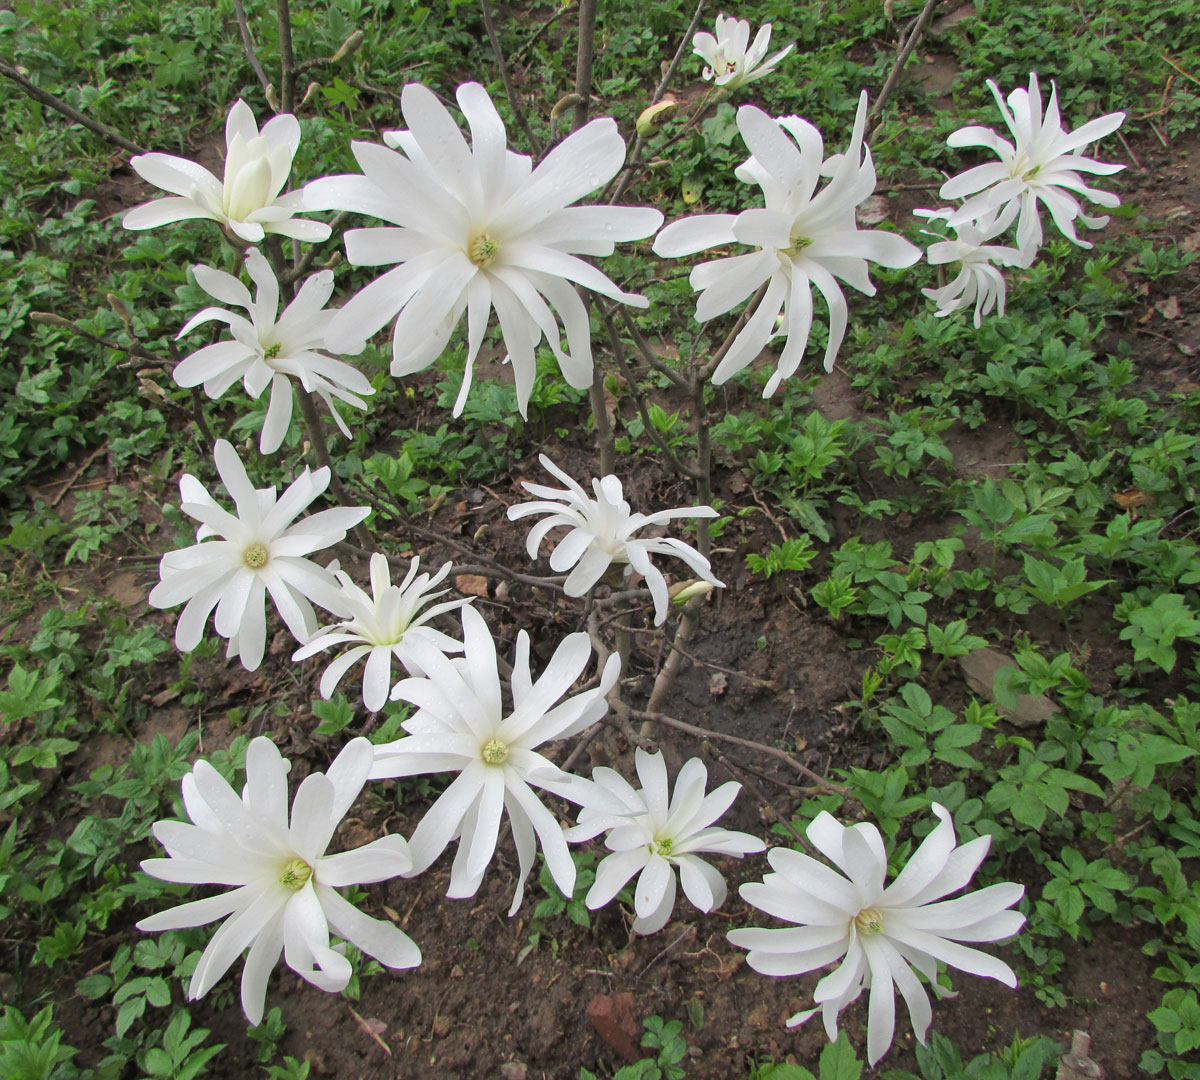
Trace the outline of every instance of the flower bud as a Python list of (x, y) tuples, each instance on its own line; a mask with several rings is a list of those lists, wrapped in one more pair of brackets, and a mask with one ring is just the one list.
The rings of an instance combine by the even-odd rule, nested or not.
[(681, 606), (691, 599), (698, 596), (706, 596), (710, 594), (714, 586), (708, 582), (700, 580), (693, 580), (672, 585), (668, 591), (671, 600)]
[(280, 108), (280, 104), (273, 84), (268, 84), (265, 90), (265, 96), (270, 107), (278, 113)]
[(315, 81), (311, 81), (306, 89), (305, 93), (296, 111), (301, 110), (313, 100), (320, 89), (320, 84)]
[(660, 130), (675, 113), (678, 103), (673, 99), (665, 99), (642, 110), (637, 120), (636, 127), (637, 135), (645, 140)]
[(329, 59), (329, 63), (338, 62), (351, 56), (362, 47), (365, 36), (363, 30), (359, 29), (353, 32), (343, 43), (335, 53)]

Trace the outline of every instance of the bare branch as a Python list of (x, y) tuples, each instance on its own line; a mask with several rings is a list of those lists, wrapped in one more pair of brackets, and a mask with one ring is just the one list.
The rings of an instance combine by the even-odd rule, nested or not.
[(481, 0), (482, 14), (485, 26), (513, 113), (526, 138), (535, 158), (540, 157), (542, 150), (540, 142), (533, 133), (519, 99), (497, 34), (489, 0)]
[(258, 57), (249, 25), (244, 5), (244, 0), (234, 0), (234, 6), (243, 48), (248, 61), (265, 93), (271, 84)]
[(149, 153), (147, 149), (127, 139), (113, 129), (89, 117), (54, 95), (40, 88), (6, 62), (0, 60), (0, 73), (14, 82), (31, 98), (57, 111), (71, 120), (85, 127), (123, 150), (133, 154), (142, 155)]

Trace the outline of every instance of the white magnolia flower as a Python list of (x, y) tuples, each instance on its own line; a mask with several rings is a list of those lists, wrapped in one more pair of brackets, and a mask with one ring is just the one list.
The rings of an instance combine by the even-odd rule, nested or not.
[[(467, 82), (457, 89), (457, 100), (471, 128), (470, 146), (448, 111), (428, 88), (411, 83), (402, 90), (402, 110), (409, 130), (388, 133), (384, 139), (400, 152), (363, 141), (351, 145), (364, 176), (335, 176), (310, 183), (303, 192), (308, 208), (350, 210), (383, 219), (392, 225), (346, 232), (347, 261), (356, 266), (398, 265), (349, 300), (331, 325), (328, 342), (333, 352), (353, 352), (394, 317), (392, 374), (402, 376), (425, 369), (441, 354), (465, 310), (467, 317), (467, 357), (463, 383), (453, 413), (460, 415), (493, 306), (514, 373), (519, 408), (524, 416), (536, 372), (535, 348), (544, 335), (570, 385), (581, 389), (592, 384), (589, 314), (572, 283), (635, 306), (646, 307), (646, 298), (620, 290), (607, 276), (575, 255), (608, 256), (617, 242), (648, 237), (661, 225), (662, 213), (650, 208), (569, 205), (610, 181), (624, 162), (625, 145), (612, 118), (596, 119), (565, 138), (533, 169), (530, 157), (508, 151), (504, 124), (482, 85)], [(569, 349), (560, 348), (561, 322)]]
[(310, 773), (297, 789), (289, 822), (287, 773), (291, 767), (268, 738), (258, 737), (247, 748), (245, 786), (241, 798), (211, 765), (200, 760), (182, 782), (183, 802), (190, 822), (158, 821), (152, 831), (170, 857), (145, 860), (140, 866), (149, 875), (172, 882), (234, 886), (231, 890), (164, 911), (138, 922), (140, 931), (159, 931), (198, 926), (226, 918), (205, 949), (189, 983), (188, 999), (202, 998), (249, 946), (241, 981), (241, 1006), (253, 1026), (262, 1022), (267, 981), (282, 952), (289, 967), (319, 989), (336, 993), (347, 986), (353, 971), (340, 947), (330, 948), (331, 931), (391, 969), (412, 968), (421, 962), (421, 952), (408, 936), (392, 924), (363, 914), (335, 891), (339, 888), (385, 880), (408, 872), (412, 864), (406, 843), (401, 836), (385, 836), (359, 848), (332, 855), (324, 854), (338, 825), (359, 794), (371, 768), (374, 750), (366, 738), (354, 738), (343, 748), (326, 773)]
[(716, 85), (732, 90), (765, 77), (794, 47), (794, 43), (765, 59), (771, 35), (772, 23), (764, 23), (750, 45), (750, 22), (718, 14), (716, 22), (716, 35), (701, 31), (693, 36), (694, 53), (702, 58), (707, 64), (702, 73), (705, 81), (715, 79)]
[(248, 396), (257, 400), (269, 384), (272, 392), (260, 439), (260, 451), (266, 455), (278, 449), (287, 433), (293, 409), (293, 379), (323, 400), (346, 438), (352, 434), (331, 402), (334, 397), (364, 411), (367, 405), (358, 395), (375, 393), (365, 375), (346, 363), (314, 351), (324, 347), (325, 331), (335, 312), (323, 310), (333, 290), (334, 274), (327, 269), (307, 278), (295, 298), (277, 319), (280, 295), (279, 284), (267, 259), (255, 248), (246, 255), (246, 268), (257, 289), (253, 301), (246, 286), (234, 276), (200, 264), (192, 268), (198, 283), (212, 298), (247, 310), (249, 319), (220, 307), (205, 307), (180, 330), (179, 338), (203, 323), (215, 320), (227, 323), (234, 338), (206, 346), (182, 360), (173, 371), (176, 383), (189, 388), (202, 383), (209, 398), (217, 399), (240, 378)]
[(347, 670), (366, 655), (363, 679), (363, 702), (372, 713), (383, 708), (391, 691), (393, 655), (411, 675), (424, 675), (411, 647), (418, 638), (443, 653), (462, 653), (463, 644), (425, 624), (434, 617), (472, 602), (470, 598), (447, 601), (421, 611), (422, 606), (449, 590), (432, 591), (447, 577), (452, 565), (448, 560), (434, 576), (427, 573), (416, 576), (420, 559), (414, 556), (402, 584), (392, 585), (387, 557), (376, 552), (370, 559), (371, 597), (343, 571), (336, 571), (342, 608), (349, 618), (320, 630), (292, 656), (294, 661), (301, 661), (324, 649), (347, 644), (353, 646), (330, 663), (319, 684), (322, 697), (329, 698)]
[[(975, 302), (974, 325), (978, 330), (984, 317), (995, 307), (1000, 317), (1005, 314), (1006, 284), (998, 266), (1027, 267), (1030, 259), (1015, 248), (987, 243), (1008, 227), (991, 212), (982, 221), (962, 223), (955, 228), (956, 239), (941, 236), (941, 242), (932, 244), (927, 251), (928, 262), (933, 265), (958, 263), (961, 269), (953, 280), (939, 289), (925, 288), (923, 294), (938, 304), (937, 317), (945, 317)], [(934, 211), (918, 211), (914, 212), (933, 220), (950, 217), (953, 209)], [(930, 235), (942, 235), (926, 231)]]
[(740, 896), (755, 907), (799, 927), (784, 929), (741, 928), (727, 934), (731, 944), (750, 950), (747, 960), (752, 969), (769, 976), (799, 975), (842, 959), (840, 966), (817, 983), (813, 996), (818, 1008), (793, 1015), (787, 1026), (798, 1026), (820, 1010), (830, 1040), (837, 1040), (837, 1014), (870, 988), (867, 1055), (872, 1066), (888, 1051), (894, 1035), (895, 989), (905, 998), (915, 1035), (923, 1044), (932, 1018), (927, 995), (913, 968), (923, 976), (938, 997), (947, 993), (937, 985), (938, 962), (1015, 987), (1016, 977), (1005, 962), (957, 943), (998, 941), (1017, 933), (1025, 916), (1009, 910), (1024, 894), (1024, 886), (1003, 882), (951, 900), (942, 899), (966, 886), (987, 853), (991, 838), (985, 835), (956, 848), (951, 815), (940, 805), (932, 804), (939, 821), (894, 881), (885, 888), (887, 857), (882, 838), (874, 825), (862, 823), (846, 828), (824, 811), (807, 827), (808, 840), (847, 876), (843, 877), (815, 859), (793, 850), (774, 847), (767, 856), (774, 871), (761, 882), (741, 885)]
[(752, 835), (712, 826), (730, 808), (742, 785), (729, 781), (706, 796), (707, 768), (698, 757), (685, 762), (676, 779), (674, 796), (669, 798), (668, 777), (662, 753), (650, 754), (638, 747), (635, 764), (643, 790), (635, 790), (617, 771), (601, 767), (593, 771), (593, 780), (620, 804), (624, 811), (618, 815), (590, 807), (581, 810), (578, 825), (567, 832), (568, 841), (586, 840), (607, 829), (606, 845), (612, 852), (597, 865), (595, 881), (586, 898), (587, 907), (594, 909), (607, 905), (636, 873), (634, 932), (652, 935), (665, 925), (673, 910), (676, 897), (675, 867), (687, 899), (705, 914), (722, 906), (728, 891), (721, 874), (697, 854), (707, 852), (737, 856), (763, 851), (766, 843)]
[(131, 166), (145, 180), (177, 197), (153, 200), (132, 209), (122, 218), (125, 228), (140, 230), (191, 218), (212, 219), (249, 244), (259, 244), (268, 232), (306, 241), (323, 241), (331, 235), (329, 224), (292, 218), (295, 213), (303, 211), (299, 192), (282, 194), (300, 138), (300, 124), (292, 114), (282, 114), (268, 121), (260, 133), (251, 110), (240, 98), (231, 108), (226, 125), (227, 148), (223, 183), (205, 168), (189, 160), (160, 152), (132, 157)]
[(608, 799), (588, 782), (561, 770), (535, 749), (547, 741), (568, 738), (599, 720), (607, 710), (606, 696), (618, 679), (621, 659), (614, 653), (606, 662), (598, 686), (555, 705), (581, 675), (592, 653), (586, 633), (571, 634), (559, 645), (541, 677), (534, 683), (529, 664), (529, 637), (523, 630), (518, 634), (512, 678), (513, 710), (504, 716), (495, 644), (482, 616), (472, 606), (461, 609), (466, 658), (453, 660), (421, 639), (412, 642), (412, 651), (428, 677), (400, 681), (391, 696), (418, 706), (418, 711), (402, 724), (409, 736), (377, 747), (372, 780), (452, 771), (459, 773), (421, 820), (410, 840), (414, 875), (427, 869), (454, 839), (459, 840), (447, 895), (454, 898), (474, 896), (494, 855), (502, 818), (506, 809), (519, 860), (519, 880), (509, 915), (518, 910), (539, 839), (547, 866), (558, 888), (568, 897), (573, 893), (576, 870), (557, 820), (532, 791), (532, 785), (579, 804)]
[(669, 595), (663, 574), (651, 563), (651, 554), (669, 555), (682, 559), (694, 573), (715, 586), (724, 587), (713, 575), (709, 560), (684, 542), (671, 537), (634, 538), (636, 531), (681, 517), (713, 518), (719, 515), (710, 507), (693, 507), (662, 511), (648, 515), (631, 512), (619, 479), (613, 474), (591, 481), (596, 498), (590, 498), (582, 487), (544, 455), (538, 455), (541, 465), (568, 486), (566, 491), (522, 481), (524, 489), (543, 500), (510, 506), (506, 514), (511, 521), (537, 514), (550, 515), (532, 527), (526, 542), (530, 559), (536, 559), (543, 539), (557, 526), (568, 526), (571, 530), (556, 545), (550, 557), (550, 568), (560, 573), (574, 567), (563, 586), (567, 596), (582, 597), (601, 579), (612, 563), (626, 564), (626, 574), (636, 571), (644, 577), (655, 603), (655, 625), (665, 622)]
[[(765, 294), (713, 374), (713, 382), (719, 385), (751, 363), (777, 333), (787, 338), (776, 371), (769, 380), (763, 396), (771, 396), (782, 380), (796, 371), (807, 345), (813, 317), (812, 285), (824, 296), (831, 316), (824, 368), (831, 371), (848, 322), (848, 308), (836, 277), (869, 296), (876, 291), (868, 276), (868, 260), (890, 267), (907, 267), (920, 259), (920, 250), (898, 235), (881, 230), (859, 231), (854, 209), (874, 191), (876, 176), (870, 152), (863, 145), (868, 100), (865, 91), (861, 96), (848, 152), (824, 160), (822, 138), (814, 126), (796, 116), (775, 120), (754, 106), (742, 106), (737, 113), (738, 128), (753, 156), (735, 171), (739, 179), (762, 188), (766, 208), (751, 208), (739, 214), (699, 215), (671, 223), (657, 236), (653, 250), (661, 256), (678, 257), (739, 242), (758, 248), (754, 252), (697, 264), (690, 276), (691, 287), (701, 292), (694, 318), (703, 322), (731, 311), (766, 284)], [(822, 175), (831, 179), (819, 193), (815, 188)], [(775, 329), (782, 311), (781, 329)]]
[(296, 522), (295, 517), (325, 491), (330, 479), (329, 468), (303, 472), (277, 500), (274, 487), (255, 490), (234, 448), (226, 440), (217, 440), (214, 456), (218, 472), (236, 507), (236, 516), (221, 508), (196, 477), (185, 473), (180, 481), (181, 511), (201, 523), (193, 546), (165, 554), (159, 564), (160, 580), (147, 599), (154, 608), (171, 608), (187, 601), (176, 627), (175, 642), (180, 651), (189, 652), (199, 644), (209, 613), (216, 607), (215, 627), (219, 635), (229, 639), (227, 656), (238, 655), (247, 670), (256, 670), (266, 649), (265, 596), (268, 592), (291, 634), (305, 642), (317, 628), (311, 600), (328, 609), (340, 612), (339, 592), (333, 575), (304, 556), (343, 540), (348, 530), (368, 517), (369, 507), (328, 509)]
[(1084, 185), (1080, 172), (1107, 175), (1122, 170), (1124, 165), (1103, 163), (1074, 152), (1118, 129), (1125, 117), (1124, 111), (1098, 117), (1070, 134), (1062, 126), (1054, 82), (1044, 116), (1036, 72), (1030, 75), (1029, 89), (1017, 88), (1008, 95), (1007, 107), (995, 81), (987, 82), (1015, 141), (1015, 146), (986, 127), (968, 126), (953, 132), (946, 142), (952, 147), (981, 146), (994, 151), (1000, 162), (979, 165), (946, 182), (939, 191), (942, 198), (953, 199), (971, 196), (948, 220), (952, 227), (997, 211), (1006, 228), (1018, 214), (1017, 246), (1030, 257), (1041, 246), (1043, 234), (1037, 202), (1043, 202), (1061, 233), (1080, 247), (1093, 247), (1075, 234), (1074, 220), (1090, 228), (1100, 228), (1108, 222), (1108, 216), (1088, 217), (1072, 191), (1104, 207), (1119, 206), (1119, 196)]

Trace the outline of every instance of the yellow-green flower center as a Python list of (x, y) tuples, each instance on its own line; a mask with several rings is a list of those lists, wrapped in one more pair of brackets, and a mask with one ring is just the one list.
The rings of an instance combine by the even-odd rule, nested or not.
[(245, 565), (252, 570), (258, 570), (264, 567), (269, 560), (269, 553), (266, 547), (260, 543), (253, 543), (243, 551), (243, 560)]
[(293, 891), (299, 891), (312, 878), (313, 868), (301, 858), (294, 858), (286, 864), (279, 880), (281, 885)]
[(510, 751), (508, 745), (500, 740), (494, 738), (489, 740), (483, 745), (481, 755), (484, 762), (489, 765), (501, 765), (508, 759)]
[(789, 258), (793, 258), (803, 250), (814, 242), (811, 238), (793, 232), (790, 236), (791, 243), (789, 247), (782, 250), (781, 255), (785, 256)]
[(499, 254), (499, 244), (486, 233), (481, 233), (472, 240), (467, 251), (468, 258), (481, 269), (488, 270), (495, 262)]
[(868, 907), (860, 911), (854, 918), (854, 922), (859, 934), (869, 937), (879, 934), (883, 927), (883, 917), (876, 909)]
[(655, 840), (652, 845), (652, 850), (657, 854), (664, 857), (669, 857), (672, 851), (674, 842), (673, 837), (662, 837)]
[(281, 350), (281, 343), (273, 343), (264, 350), (264, 359), (270, 361), (279, 357)]

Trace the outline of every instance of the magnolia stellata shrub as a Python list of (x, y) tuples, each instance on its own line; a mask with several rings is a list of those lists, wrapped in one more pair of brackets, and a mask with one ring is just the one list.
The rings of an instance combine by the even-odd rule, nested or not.
[[(702, 762), (687, 761), (671, 786), (662, 754), (635, 753), (640, 791), (613, 769), (597, 768), (591, 780), (565, 772), (542, 753), (547, 744), (581, 733), (604, 716), (622, 661), (610, 655), (591, 686), (575, 688), (593, 653), (587, 634), (568, 635), (535, 681), (527, 632), (519, 630), (506, 700), (492, 632), (465, 598), (436, 602), (450, 567), (419, 575), (416, 557), (397, 586), (382, 552), (370, 556), (370, 596), (344, 571), (309, 560), (365, 520), (369, 508), (336, 507), (296, 520), (330, 485), (329, 469), (307, 470), (282, 493), (254, 487), (231, 444), (217, 441), (214, 463), (237, 510), (230, 514), (189, 474), (181, 480), (182, 511), (199, 522), (195, 545), (163, 556), (152, 605), (183, 608), (175, 633), (180, 650), (195, 648), (215, 607), (215, 630), (249, 669), (265, 654), (267, 594), (300, 644), (295, 661), (336, 650), (319, 683), (326, 697), (361, 659), (363, 706), (376, 712), (389, 697), (415, 706), (400, 739), (375, 747), (358, 738), (299, 788), (288, 820), (286, 763), (267, 739), (251, 742), (240, 797), (203, 761), (183, 781), (187, 822), (160, 822), (154, 829), (169, 858), (147, 860), (145, 870), (169, 881), (232, 886), (232, 890), (142, 920), (147, 931), (226, 920), (207, 946), (189, 989), (202, 996), (248, 947), (241, 997), (251, 1023), (262, 1019), (268, 975), (280, 957), (314, 986), (344, 988), (351, 968), (330, 937), (336, 934), (394, 969), (415, 966), (421, 955), (405, 934), (351, 907), (336, 889), (425, 871), (456, 841), (449, 896), (477, 893), (507, 818), (520, 862), (513, 914), (540, 846), (555, 885), (570, 896), (576, 873), (566, 842), (605, 835), (606, 855), (585, 901), (600, 908), (634, 878), (634, 931), (648, 934), (666, 924), (675, 908), (676, 878), (695, 908), (715, 911), (726, 897), (724, 878), (702, 855), (744, 856), (764, 849), (762, 840), (717, 826), (739, 790), (730, 782), (709, 793)], [(252, 398), (273, 390), (259, 446), (265, 454), (281, 446), (291, 425), (294, 384), (323, 398), (344, 433), (351, 433), (334, 400), (362, 410), (373, 387), (356, 370), (328, 353), (356, 354), (377, 331), (392, 329), (392, 375), (415, 374), (436, 360), (466, 315), (467, 368), (453, 413), (463, 411), (475, 362), (494, 310), (524, 415), (536, 373), (535, 350), (544, 340), (571, 386), (590, 387), (594, 375), (589, 314), (577, 286), (633, 307), (647, 305), (586, 260), (656, 233), (663, 219), (656, 208), (577, 204), (618, 175), (626, 146), (611, 118), (593, 119), (538, 162), (509, 148), (504, 124), (484, 88), (467, 82), (455, 93), (471, 138), (429, 88), (410, 83), (401, 94), (405, 129), (351, 147), (362, 174), (319, 178), (286, 193), (301, 126), (284, 114), (259, 127), (241, 100), (229, 111), (224, 181), (186, 159), (155, 153), (133, 159), (140, 176), (171, 194), (129, 211), (123, 221), (131, 230), (208, 218), (244, 247), (276, 234), (302, 241), (326, 240), (330, 226), (294, 215), (337, 208), (383, 222), (345, 234), (346, 259), (355, 266), (390, 268), (333, 310), (331, 272), (310, 275), (280, 314), (281, 280), (256, 248), (243, 261), (256, 295), (234, 274), (197, 266), (196, 282), (225, 308), (204, 308), (180, 332), (222, 321), (232, 337), (200, 348), (176, 367), (176, 379), (218, 398), (239, 379)], [(987, 853), (987, 837), (956, 847), (948, 813), (936, 804), (937, 825), (890, 886), (883, 840), (872, 824), (844, 827), (822, 812), (807, 838), (842, 874), (795, 850), (773, 848), (765, 880), (741, 886), (744, 899), (793, 927), (731, 931), (755, 971), (790, 976), (841, 962), (815, 987), (815, 1011), (834, 1038), (839, 1010), (869, 990), (868, 1057), (875, 1063), (892, 1043), (896, 988), (923, 1040), (931, 1011), (916, 969), (937, 995), (938, 963), (1013, 983), (1008, 965), (961, 943), (1000, 940), (1018, 931), (1020, 886), (1005, 883), (958, 897)], [(846, 151), (825, 158), (822, 136), (808, 121), (744, 105), (736, 119), (751, 156), (735, 174), (758, 190), (763, 206), (675, 221), (654, 239), (655, 253), (673, 258), (722, 249), (690, 272), (701, 323), (731, 312), (764, 289), (713, 375), (718, 384), (750, 365), (773, 340), (782, 346), (766, 395), (800, 367), (813, 324), (814, 287), (829, 310), (825, 369), (832, 367), (849, 323), (842, 283), (871, 296), (870, 263), (902, 269), (921, 253), (895, 232), (859, 229), (855, 212), (876, 187), (862, 94)], [(1028, 88), (997, 99), (1015, 144), (977, 126), (955, 132), (949, 145), (985, 147), (1000, 158), (946, 182), (941, 195), (962, 205), (924, 213), (955, 233), (930, 247), (930, 263), (960, 265), (951, 284), (927, 291), (943, 316), (975, 305), (974, 322), (1006, 303), (1001, 267), (1027, 267), (1042, 240), (1039, 204), (1076, 244), (1074, 224), (1103, 225), (1082, 212), (1077, 196), (1114, 207), (1118, 196), (1084, 186), (1079, 174), (1117, 171), (1075, 152), (1117, 129), (1121, 112), (1064, 131), (1054, 88), (1044, 114), (1035, 74)], [(538, 500), (509, 507), (510, 520), (544, 514), (528, 534), (529, 557), (561, 526), (549, 560), (571, 596), (584, 596), (614, 564), (645, 577), (660, 625), (667, 615), (667, 583), (650, 556), (672, 555), (709, 585), (720, 585), (707, 558), (677, 538), (634, 535), (682, 517), (715, 517), (710, 506), (634, 514), (615, 474), (592, 480), (593, 496), (543, 455), (541, 462), (566, 488), (523, 485)], [(453, 777), (409, 840), (387, 835), (356, 851), (325, 855), (333, 832), (367, 780), (436, 774)], [(710, 80), (728, 92), (769, 75), (792, 46), (768, 57), (769, 23), (750, 41), (749, 23), (724, 16), (692, 42)], [(543, 795), (580, 806), (579, 823), (565, 833)], [(458, 608), (462, 641), (429, 623)], [(1017, 248), (994, 243), (1016, 222)], [(314, 602), (336, 621), (318, 629)], [(407, 673), (393, 685), (393, 660)]]

